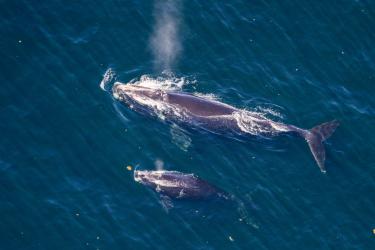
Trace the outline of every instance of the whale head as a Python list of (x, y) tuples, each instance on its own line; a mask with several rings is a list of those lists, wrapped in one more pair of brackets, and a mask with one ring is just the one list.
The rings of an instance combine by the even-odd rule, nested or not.
[(152, 174), (152, 172), (147, 171), (135, 170), (134, 173), (134, 179), (135, 181), (144, 185), (151, 186), (153, 182), (155, 179), (155, 178)]
[(168, 186), (168, 179), (170, 179), (165, 177), (168, 175), (168, 172), (162, 171), (146, 171), (148, 170), (143, 171), (139, 170), (135, 170), (134, 173), (134, 180), (139, 183), (145, 186), (147, 186), (153, 188)]
[(149, 88), (133, 84), (127, 84), (115, 83), (112, 90), (113, 94), (116, 99), (124, 100), (129, 99), (134, 100), (138, 102), (142, 99), (142, 102), (153, 101), (163, 101), (165, 97), (165, 92), (159, 89), (157, 89)]
[(169, 171), (161, 170), (153, 171), (143, 170), (145, 171), (139, 170), (135, 170), (134, 173), (134, 180), (137, 182), (150, 187), (169, 187), (171, 188), (176, 187), (180, 187), (184, 186), (184, 179), (191, 177), (191, 175), (187, 175), (174, 171)]

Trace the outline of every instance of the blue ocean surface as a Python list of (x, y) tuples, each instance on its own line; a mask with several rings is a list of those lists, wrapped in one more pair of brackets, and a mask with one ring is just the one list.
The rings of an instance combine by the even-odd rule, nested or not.
[[(60, 1), (0, 0), (0, 249), (305, 249), (375, 249), (375, 44), (375, 1), (357, 0), (327, 1), (287, 0), (176, 1), (94, 0)], [(305, 141), (299, 137), (284, 135), (262, 140), (253, 135), (248, 138), (230, 138), (198, 130), (193, 130), (134, 112), (113, 97), (111, 87), (116, 82), (142, 84), (146, 86), (173, 88), (220, 101), (242, 109), (259, 112), (274, 120), (307, 128), (335, 119), (340, 120), (340, 126), (325, 145), (327, 151), (326, 174), (320, 172)], [(164, 208), (158, 194), (133, 180), (133, 168), (145, 170), (165, 169), (195, 174), (236, 197), (236, 202), (175, 201), (169, 211)]]

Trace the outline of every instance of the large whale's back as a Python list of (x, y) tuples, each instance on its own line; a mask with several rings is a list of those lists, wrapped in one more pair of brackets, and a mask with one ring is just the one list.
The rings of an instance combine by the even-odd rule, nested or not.
[(171, 104), (176, 105), (184, 109), (192, 114), (199, 116), (210, 116), (227, 115), (231, 114), (236, 110), (234, 107), (218, 102), (205, 99), (191, 95), (187, 94), (179, 93), (167, 93), (167, 102)]

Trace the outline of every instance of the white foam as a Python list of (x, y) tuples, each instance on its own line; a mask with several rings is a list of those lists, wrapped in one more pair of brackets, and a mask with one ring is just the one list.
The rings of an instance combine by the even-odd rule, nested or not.
[(104, 74), (103, 77), (102, 81), (100, 83), (100, 88), (105, 91), (107, 90), (106, 87), (114, 80), (116, 75), (115, 71), (111, 68), (108, 68)]
[(264, 107), (260, 106), (256, 108), (258, 109), (257, 110), (261, 113), (265, 115), (270, 115), (274, 117), (280, 118), (284, 118), (284, 116), (278, 111), (268, 107)]
[(197, 92), (194, 92), (193, 95), (194, 95), (201, 98), (207, 99), (213, 101), (220, 101), (220, 98), (214, 94), (205, 94)]
[(261, 113), (244, 110), (240, 110), (238, 111), (233, 113), (232, 115), (235, 120), (236, 120), (237, 124), (242, 131), (253, 135), (272, 134), (276, 132), (278, 132), (271, 129), (274, 127), (271, 127), (263, 126), (262, 123), (269, 120)]
[(181, 90), (184, 85), (188, 84), (186, 78), (182, 77), (179, 78), (172, 75), (162, 76), (156, 77), (152, 77), (148, 75), (143, 75), (138, 79), (133, 79), (130, 83), (137, 85), (154, 89), (159, 89), (173, 91)]

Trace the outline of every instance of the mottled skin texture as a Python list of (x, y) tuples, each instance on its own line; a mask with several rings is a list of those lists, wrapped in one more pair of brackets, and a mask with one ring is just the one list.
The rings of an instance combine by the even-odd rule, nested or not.
[[(244, 134), (245, 133), (233, 115), (242, 111), (229, 105), (219, 102), (210, 100), (185, 93), (158, 90), (130, 84), (116, 84), (113, 88), (114, 96), (140, 112), (154, 112), (153, 107), (149, 107), (141, 100), (150, 100), (177, 108), (181, 111), (179, 117), (172, 113), (164, 114), (166, 118), (173, 121), (186, 123), (190, 125), (196, 125), (210, 130), (219, 131), (227, 131)], [(295, 126), (272, 121), (256, 114), (248, 116), (246, 122), (254, 129), (259, 128), (259, 135), (267, 136), (281, 133), (290, 132), (295, 133), (302, 137), (306, 140), (313, 155), (321, 171), (326, 172), (324, 163), (325, 161), (325, 151), (323, 143), (326, 139), (330, 137), (339, 124), (336, 120), (319, 125), (309, 130), (302, 129)]]
[(134, 179), (138, 182), (153, 189), (162, 195), (165, 195), (173, 199), (194, 199), (196, 200), (214, 198), (227, 198), (226, 194), (221, 190), (207, 182), (192, 174), (187, 174), (175, 171), (140, 171), (136, 170), (134, 173)]

